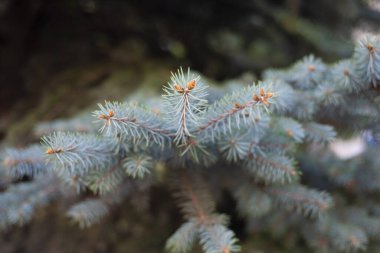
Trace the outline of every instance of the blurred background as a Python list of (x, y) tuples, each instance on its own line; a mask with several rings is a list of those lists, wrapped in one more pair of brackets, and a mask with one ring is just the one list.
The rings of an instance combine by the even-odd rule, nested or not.
[[(249, 79), (260, 78), (261, 71), (269, 67), (286, 67), (304, 55), (312, 53), (327, 62), (350, 56), (353, 51), (353, 42), (364, 33), (378, 33), (380, 25), (380, 0), (320, 0), (316, 1), (296, 0), (197, 0), (191, 1), (169, 0), (67, 0), (63, 1), (35, 0), (0, 0), (0, 142), (20, 146), (31, 140), (30, 134), (36, 122), (69, 117), (101, 101), (122, 99), (131, 92), (142, 87), (158, 92), (168, 79), (170, 72), (180, 66), (192, 68), (218, 83), (245, 75)], [(0, 237), (0, 252), (161, 252), (165, 238), (172, 232), (165, 206), (175, 204), (157, 201), (151, 205), (157, 209), (157, 217), (143, 218), (129, 210), (128, 204), (101, 224), (88, 231), (82, 232), (62, 218), (49, 220), (49, 216), (60, 217), (56, 206), (44, 211), (30, 225), (10, 231)], [(125, 220), (126, 213), (136, 219)]]

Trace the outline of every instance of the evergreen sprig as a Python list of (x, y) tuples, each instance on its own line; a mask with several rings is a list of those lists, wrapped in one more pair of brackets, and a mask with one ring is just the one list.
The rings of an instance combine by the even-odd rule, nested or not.
[(48, 158), (48, 161), (54, 164), (53, 168), (61, 174), (66, 174), (73, 175), (87, 173), (91, 168), (100, 169), (105, 167), (112, 163), (112, 156), (115, 144), (112, 140), (98, 137), (93, 135), (68, 133), (62, 132), (56, 132), (51, 135), (43, 137), (42, 141), (46, 148), (46, 154)]
[(202, 113), (207, 103), (206, 97), (207, 95), (207, 86), (200, 81), (200, 77), (190, 73), (190, 68), (185, 75), (181, 67), (176, 73), (172, 73), (171, 80), (164, 89), (165, 94), (163, 96), (165, 113), (169, 127), (175, 132), (174, 142), (178, 145), (186, 145), (190, 140), (196, 127), (200, 124)]
[(100, 120), (104, 122), (100, 131), (104, 131), (107, 136), (122, 136), (131, 139), (135, 143), (142, 143), (148, 145), (152, 142), (158, 145), (163, 146), (168, 137), (168, 132), (163, 125), (162, 119), (152, 112), (136, 104), (129, 103), (105, 102), (105, 105), (99, 104), (98, 105), (100, 109), (94, 112), (93, 115)]
[(19, 179), (25, 176), (33, 177), (38, 175), (47, 173), (49, 169), (49, 165), (46, 164), (43, 153), (43, 148), (38, 145), (31, 145), (30, 147), (23, 149), (6, 149), (3, 155), (2, 160), (2, 165), (6, 174), (13, 179)]

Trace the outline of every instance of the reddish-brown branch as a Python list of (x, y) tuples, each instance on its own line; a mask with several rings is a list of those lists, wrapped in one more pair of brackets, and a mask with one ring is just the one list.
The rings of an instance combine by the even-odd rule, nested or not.
[(147, 126), (147, 125), (137, 121), (138, 120), (134, 118), (128, 119), (130, 118), (122, 118), (112, 117), (110, 118), (111, 122), (113, 120), (119, 122), (133, 124), (142, 128), (144, 128), (152, 132), (155, 132), (160, 134), (167, 135), (168, 133), (167, 131), (159, 128), (155, 128)]
[(181, 178), (182, 188), (185, 193), (189, 198), (194, 208), (199, 219), (202, 224), (209, 224), (210, 222), (210, 218), (202, 207), (198, 198), (195, 193), (191, 184), (186, 174), (184, 173), (182, 173)]
[(252, 100), (240, 105), (239, 103), (239, 106), (236, 106), (228, 111), (213, 119), (206, 123), (206, 124), (199, 127), (198, 128), (197, 132), (203, 131), (204, 130), (214, 125), (232, 115), (244, 109), (253, 105), (256, 105), (258, 102), (254, 100)]
[(180, 128), (183, 133), (183, 134), (186, 138), (188, 134), (187, 133), (186, 116), (188, 105), (189, 107), (189, 103), (188, 92), (184, 92), (183, 96), (184, 102), (182, 107), (181, 110), (180, 124), (181, 128)]

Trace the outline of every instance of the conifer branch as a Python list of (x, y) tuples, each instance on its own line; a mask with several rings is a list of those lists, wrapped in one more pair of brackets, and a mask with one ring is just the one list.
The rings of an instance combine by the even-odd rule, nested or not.
[(206, 99), (207, 95), (206, 91), (207, 87), (200, 81), (200, 77), (190, 73), (190, 68), (185, 75), (181, 67), (177, 73), (172, 73), (171, 80), (164, 89), (165, 94), (163, 95), (165, 106), (165, 111), (170, 127), (174, 128), (175, 134), (174, 142), (175, 142), (177, 146), (186, 145), (193, 135), (193, 130), (199, 123), (201, 113), (207, 103)]
[(85, 184), (95, 193), (99, 193), (97, 194), (103, 195), (115, 189), (123, 181), (124, 177), (124, 172), (122, 169), (121, 162), (116, 162), (116, 163), (110, 166), (109, 168), (102, 170), (90, 172), (84, 179), (86, 183)]
[(45, 206), (52, 200), (60, 195), (60, 189), (58, 184), (56, 178), (48, 176), (38, 178), (32, 182), (20, 183), (12, 186), (4, 193), (0, 193), (0, 226), (4, 229), (12, 225), (22, 225), (30, 221), (34, 214), (37, 208)]
[(245, 168), (254, 175), (257, 180), (262, 181), (269, 183), (290, 183), (298, 180), (299, 174), (296, 170), (294, 166), (294, 160), (284, 155), (280, 154), (269, 154), (265, 156), (258, 154), (251, 154), (246, 162)]
[(305, 137), (305, 133), (303, 128), (301, 124), (295, 120), (291, 118), (284, 117), (280, 117), (275, 120), (274, 125), (278, 128), (281, 133), (293, 139), (294, 139), (294, 141), (299, 143), (302, 142), (304, 137)]
[(78, 223), (81, 228), (86, 228), (92, 225), (97, 223), (109, 212), (109, 208), (108, 207), (102, 200), (93, 199), (89, 199), (74, 205), (74, 206), (71, 207), (67, 213), (67, 216), (77, 223)]
[(323, 79), (326, 72), (326, 67), (319, 58), (315, 58), (313, 54), (305, 57), (295, 64), (289, 72), (293, 74), (288, 76), (291, 79), (287, 80), (297, 88), (303, 90), (312, 89), (318, 85)]
[(181, 227), (177, 229), (175, 233), (167, 240), (166, 245), (165, 247), (167, 251), (175, 253), (177, 252), (180, 253), (190, 252), (191, 249), (197, 237), (198, 223), (191, 220), (181, 225)]
[(270, 211), (272, 207), (272, 200), (269, 194), (263, 191), (258, 188), (252, 187), (247, 183), (241, 185), (234, 191), (234, 195), (237, 201), (237, 209), (243, 217), (251, 218), (262, 217)]
[(254, 145), (249, 142), (249, 136), (247, 132), (245, 132), (237, 130), (230, 134), (225, 135), (218, 143), (219, 149), (222, 152), (225, 157), (227, 161), (237, 162), (239, 160), (243, 160), (247, 155), (247, 154), (251, 149), (252, 145)]
[(229, 253), (236, 252), (240, 251), (240, 247), (236, 245), (237, 241), (235, 235), (232, 231), (227, 229), (224, 225), (216, 224), (211, 226), (202, 226), (200, 234), (200, 241), (202, 245), (203, 250), (207, 253)]
[(98, 104), (100, 110), (95, 111), (93, 115), (100, 120), (104, 122), (100, 131), (105, 133), (108, 136), (115, 136), (113, 137), (122, 136), (133, 141), (133, 142), (138, 144), (142, 143), (149, 146), (151, 141), (160, 146), (163, 146), (169, 139), (169, 133), (167, 129), (165, 129), (162, 119), (152, 112), (141, 107), (135, 104), (126, 104), (105, 102), (105, 105)]
[(353, 252), (365, 250), (368, 242), (368, 239), (366, 235), (363, 230), (356, 226), (338, 221), (332, 217), (319, 221), (314, 228), (313, 233), (309, 239), (309, 243), (312, 243), (314, 247), (318, 247), (315, 241), (319, 237), (325, 238), (328, 244), (329, 251), (336, 252)]
[(333, 127), (328, 125), (319, 124), (319, 123), (310, 122), (305, 124), (304, 123), (304, 128), (306, 136), (306, 139), (312, 142), (323, 143), (329, 142), (331, 141), (335, 138), (336, 134), (336, 133)]
[(341, 89), (346, 90), (350, 92), (354, 91), (357, 92), (366, 88), (366, 86), (365, 82), (360, 82), (360, 77), (357, 76), (358, 74), (355, 69), (354, 61), (350, 60), (342, 60), (335, 64), (332, 68), (331, 72), (332, 78), (337, 87)]
[(315, 217), (319, 216), (328, 209), (332, 207), (333, 203), (332, 198), (328, 194), (324, 192), (320, 192), (300, 186), (287, 186), (283, 187), (270, 187), (264, 191), (273, 196), (279, 203), (287, 208), (303, 214), (306, 216)]
[(25, 176), (33, 177), (38, 175), (47, 173), (49, 170), (49, 164), (46, 164), (45, 159), (43, 155), (43, 148), (38, 145), (33, 145), (24, 149), (6, 149), (1, 159), (2, 163), (5, 173), (13, 179), (19, 179)]
[[(214, 203), (211, 197), (208, 193), (202, 186), (198, 185), (198, 188), (194, 188), (194, 186), (185, 172), (180, 175), (181, 192), (174, 194), (179, 198), (182, 203), (180, 203), (182, 212), (185, 216), (185, 218), (189, 219), (194, 218), (198, 219), (198, 222), (202, 224), (209, 224), (213, 223), (210, 214), (215, 210)], [(199, 181), (196, 183), (200, 184)]]
[(375, 87), (379, 86), (380, 76), (380, 39), (373, 37), (367, 37), (359, 42), (355, 49), (355, 52), (353, 57), (355, 61), (356, 65), (356, 71), (361, 75), (361, 79), (367, 84), (371, 84)]
[(95, 134), (97, 130), (96, 126), (87, 123), (91, 120), (91, 116), (86, 114), (87, 115), (81, 115), (72, 119), (66, 120), (59, 119), (49, 122), (44, 122), (40, 123), (35, 127), (34, 131), (34, 135), (40, 138), (41, 137), (52, 134), (55, 132), (70, 132), (87, 133), (91, 133)]
[[(164, 89), (163, 99), (139, 99), (150, 107), (134, 103), (103, 103), (93, 114), (102, 124), (100, 136), (95, 133), (96, 125), (92, 125), (86, 117), (79, 117), (72, 120), (46, 123), (37, 127), (37, 134), (49, 134), (41, 139), (44, 146), (31, 146), (25, 149), (5, 149), (0, 167), (0, 226), (5, 228), (13, 224), (22, 224), (30, 220), (35, 210), (59, 196), (74, 198), (72, 186), (89, 194), (99, 196), (74, 204), (67, 215), (83, 227), (95, 224), (108, 213), (111, 207), (130, 196), (130, 201), (140, 207), (147, 206), (150, 188), (154, 185), (162, 186), (166, 183), (168, 173), (175, 173), (173, 194), (177, 197), (185, 222), (168, 240), (166, 246), (173, 253), (185, 253), (190, 251), (195, 241), (199, 242), (205, 253), (231, 253), (239, 250), (234, 232), (227, 228), (228, 217), (216, 213), (216, 201), (226, 201), (222, 197), (232, 194), (236, 200), (238, 212), (248, 225), (247, 229), (255, 231), (268, 230), (277, 235), (302, 231), (302, 235), (310, 247), (332, 252), (365, 250), (369, 238), (376, 238), (380, 214), (368, 206), (375, 205), (380, 188), (380, 158), (378, 130), (380, 123), (379, 109), (380, 47), (379, 39), (368, 38), (358, 45), (352, 58), (330, 65), (313, 56), (305, 57), (286, 70), (269, 70), (264, 73), (264, 81), (242, 89), (235, 80), (228, 88), (208, 88), (198, 76), (178, 70)], [(361, 151), (345, 161), (336, 158), (329, 149), (321, 147), (339, 135), (360, 138)], [(318, 219), (309, 219), (291, 213), (298, 213)], [(55, 131), (63, 129), (78, 132), (74, 133)], [(152, 171), (158, 176), (145, 176)], [(330, 192), (313, 190), (310, 186)], [(71, 186), (63, 188), (62, 183)]]
[[(199, 178), (190, 176), (185, 172), (181, 172), (179, 182), (181, 191), (174, 194), (178, 199), (183, 213), (188, 222), (183, 225), (167, 242), (167, 249), (173, 252), (186, 252), (191, 248), (191, 244), (198, 234), (202, 247), (206, 253), (226, 253), (239, 251), (240, 247), (236, 245), (237, 240), (233, 232), (227, 229), (225, 225), (227, 221), (225, 216), (217, 215), (214, 213), (215, 209), (215, 205), (211, 197), (204, 187)], [(188, 239), (183, 237), (185, 234), (190, 236)], [(178, 241), (185, 238), (184, 242)]]
[(52, 163), (53, 168), (61, 175), (66, 174), (70, 175), (83, 174), (87, 173), (91, 169), (101, 169), (110, 165), (112, 160), (115, 144), (112, 140), (91, 135), (56, 132), (51, 135), (43, 137), (42, 141), (46, 148), (47, 160)]
[(257, 87), (253, 85), (225, 97), (208, 107), (204, 114), (205, 115), (196, 131), (198, 135), (211, 140), (211, 141), (223, 134), (232, 133), (233, 129), (249, 125), (250, 126), (255, 126), (257, 122), (261, 120), (262, 115), (262, 110), (270, 105), (275, 94), (270, 89), (270, 83), (259, 83)]
[(126, 158), (123, 164), (123, 168), (125, 168), (127, 174), (133, 177), (134, 178), (142, 178), (147, 174), (149, 174), (153, 166), (153, 160), (150, 156), (142, 154), (138, 154), (140, 155), (131, 155)]

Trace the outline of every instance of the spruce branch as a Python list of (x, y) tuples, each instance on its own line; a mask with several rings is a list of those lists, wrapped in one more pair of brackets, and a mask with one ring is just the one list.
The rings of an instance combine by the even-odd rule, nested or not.
[(237, 130), (229, 134), (226, 134), (218, 143), (219, 149), (225, 157), (227, 161), (238, 162), (236, 161), (241, 160), (245, 158), (251, 146), (251, 144), (249, 141), (249, 134), (245, 131), (241, 131)]
[(68, 210), (67, 215), (69, 217), (75, 222), (79, 224), (80, 228), (85, 228), (89, 227), (94, 224), (98, 223), (104, 216), (108, 214), (109, 210), (108, 206), (100, 199), (89, 199), (78, 203), (73, 206)]
[[(131, 200), (135, 193), (137, 195), (143, 193), (141, 192), (150, 188), (151, 184), (143, 181), (138, 184), (134, 183), (136, 182), (126, 180), (126, 184), (120, 184), (111, 190), (105, 193), (97, 198), (88, 198), (82, 201), (78, 202), (70, 207), (66, 214), (74, 223), (78, 224), (80, 228), (87, 228), (98, 223), (110, 212), (111, 208), (125, 200), (128, 196)], [(139, 200), (141, 201), (141, 197)]]
[(326, 143), (331, 141), (335, 138), (336, 134), (336, 133), (333, 127), (328, 125), (319, 124), (319, 123), (310, 122), (303, 125), (306, 134), (306, 138), (308, 141), (320, 143)]
[[(215, 214), (215, 205), (210, 195), (206, 190), (200, 178), (192, 175), (189, 175), (185, 172), (181, 172), (179, 181), (176, 181), (179, 185), (179, 192), (174, 193), (180, 204), (181, 210), (188, 222), (179, 229), (167, 242), (167, 249), (173, 252), (186, 252), (191, 248), (191, 244), (196, 237), (199, 237), (201, 245), (206, 253), (227, 253), (239, 251), (240, 247), (236, 245), (237, 241), (233, 232), (229, 230), (225, 227), (227, 220), (225, 216)], [(176, 241), (183, 239), (183, 233), (192, 235), (183, 242)]]
[(47, 161), (51, 163), (54, 170), (58, 172), (61, 175), (79, 175), (87, 173), (90, 169), (104, 169), (110, 165), (114, 154), (115, 143), (111, 139), (101, 138), (97, 136), (85, 134), (79, 134), (60, 132), (56, 132), (48, 136), (44, 136), (41, 141), (46, 148)]
[(185, 172), (180, 173), (180, 178), (178, 182), (180, 185), (176, 192), (174, 192), (174, 196), (177, 198), (182, 212), (185, 218), (189, 220), (193, 218), (197, 219), (200, 224), (211, 224), (215, 222), (213, 219), (212, 214), (215, 209), (215, 203), (209, 193), (206, 189), (206, 187), (199, 178), (195, 176), (191, 177)]
[(375, 87), (379, 86), (380, 78), (380, 39), (373, 37), (367, 37), (359, 42), (355, 48), (355, 52), (353, 58), (355, 62), (356, 71), (360, 77), (364, 82), (364, 84), (371, 84)]
[(369, 215), (366, 209), (360, 208), (354, 208), (350, 207), (352, 208), (347, 208), (343, 213), (343, 219), (345, 222), (350, 223), (362, 229), (367, 234), (369, 238), (373, 239), (377, 239), (379, 238), (380, 226), (380, 219), (378, 216), (374, 215)]
[(55, 132), (70, 132), (87, 133), (91, 133), (95, 134), (97, 130), (97, 126), (92, 124), (87, 124), (91, 119), (90, 115), (84, 114), (86, 115), (81, 115), (72, 119), (66, 120), (60, 119), (48, 122), (42, 122), (38, 124), (34, 129), (34, 135), (40, 138), (45, 135), (49, 135)]
[(295, 162), (293, 159), (281, 154), (275, 154), (266, 154), (265, 156), (261, 154), (250, 154), (244, 166), (249, 172), (253, 174), (258, 181), (262, 181), (268, 183), (282, 183), (282, 184), (294, 182), (298, 180), (299, 174), (295, 168)]
[[(287, 70), (270, 70), (264, 73), (264, 81), (241, 89), (235, 79), (228, 87), (209, 89), (198, 76), (179, 69), (165, 88), (163, 98), (130, 97), (141, 102), (120, 103), (104, 102), (93, 114), (102, 124), (101, 135), (96, 134), (88, 119), (82, 116), (68, 121), (56, 121), (40, 126), (37, 132), (49, 135), (42, 138), (43, 146), (31, 146), (25, 149), (5, 149), (0, 168), (0, 177), (12, 178), (14, 184), (0, 182), (3, 191), (0, 195), (0, 227), (28, 222), (37, 208), (43, 206), (63, 193), (62, 198), (73, 197), (72, 186), (94, 197), (72, 205), (67, 215), (83, 227), (95, 224), (110, 211), (112, 206), (121, 202), (128, 196), (131, 203), (146, 208), (149, 202), (149, 191), (153, 185), (161, 186), (167, 182), (167, 174), (173, 173), (174, 195), (177, 199), (185, 221), (167, 242), (166, 247), (172, 253), (187, 253), (196, 240), (206, 253), (231, 253), (239, 250), (234, 232), (228, 229), (228, 217), (216, 212), (216, 202), (231, 194), (235, 197), (239, 214), (248, 224), (247, 228), (256, 232), (266, 229), (279, 236), (300, 231), (310, 247), (331, 252), (364, 250), (369, 238), (375, 238), (378, 232), (379, 214), (368, 206), (375, 205), (380, 188), (380, 154), (376, 129), (380, 125), (379, 66), (379, 40), (370, 38), (358, 45), (353, 58), (328, 65), (313, 56), (305, 57)], [(338, 135), (360, 138), (361, 153), (344, 161), (337, 158), (323, 145), (333, 140)], [(81, 133), (55, 132), (60, 129), (74, 131)], [(153, 171), (158, 176), (146, 176)], [(331, 193), (315, 190), (324, 189)]]
[(143, 144), (147, 146), (152, 142), (162, 147), (169, 141), (169, 133), (160, 117), (156, 114), (138, 105), (129, 103), (105, 102), (105, 105), (99, 104), (98, 105), (100, 109), (94, 112), (93, 115), (100, 120), (104, 122), (100, 131), (105, 132), (106, 136), (119, 137), (123, 137), (126, 139), (132, 140), (136, 144)]
[(305, 133), (303, 128), (301, 124), (295, 120), (291, 118), (285, 117), (280, 117), (274, 120), (274, 127), (278, 127), (279, 132), (293, 139), (295, 142), (300, 143), (302, 142), (305, 136)]
[(344, 93), (342, 92), (342, 88), (338, 86), (332, 86), (330, 82), (331, 81), (324, 81), (319, 84), (314, 92), (315, 101), (325, 107), (330, 106), (337, 106), (343, 103), (344, 97)]
[(2, 165), (6, 174), (13, 179), (19, 179), (25, 176), (33, 177), (42, 174), (48, 173), (50, 168), (49, 164), (46, 164), (45, 159), (43, 155), (43, 148), (38, 145), (32, 145), (28, 147), (23, 149), (6, 149), (2, 155)]
[(295, 93), (294, 102), (293, 100), (294, 105), (291, 111), (290, 110), (290, 115), (296, 119), (302, 121), (308, 120), (312, 120), (318, 108), (318, 104), (317, 103), (311, 94), (302, 92), (303, 91), (296, 90)]
[(13, 185), (5, 192), (0, 194), (0, 226), (4, 229), (12, 225), (23, 225), (31, 220), (37, 208), (45, 206), (60, 195), (60, 186), (56, 178), (52, 176), (41, 176), (31, 182), (21, 183)]
[(168, 124), (175, 132), (174, 142), (177, 146), (186, 145), (193, 136), (193, 131), (198, 125), (201, 118), (201, 113), (207, 104), (207, 86), (202, 83), (199, 76), (196, 76), (190, 73), (190, 69), (189, 68), (186, 75), (183, 71), (181, 67), (176, 73), (172, 73), (170, 82), (164, 88), (165, 95), (163, 95), (165, 112)]
[(205, 253), (229, 253), (236, 252), (240, 251), (240, 246), (237, 245), (238, 240), (236, 239), (235, 235), (232, 231), (227, 229), (225, 226), (219, 224), (215, 224), (211, 226), (202, 226), (200, 234), (200, 242)]
[(305, 57), (295, 64), (288, 72), (292, 74), (287, 76), (290, 78), (287, 80), (297, 88), (303, 90), (312, 89), (316, 87), (323, 79), (326, 73), (327, 68), (326, 67), (319, 58), (315, 58), (313, 54)]
[(260, 188), (252, 187), (249, 183), (245, 183), (237, 187), (237, 188), (234, 192), (235, 199), (237, 200), (237, 209), (243, 217), (252, 218), (261, 217), (268, 213), (271, 209), (273, 204), (272, 198), (266, 192), (259, 189)]
[(128, 175), (134, 178), (142, 178), (147, 174), (149, 174), (153, 166), (153, 160), (150, 156), (142, 154), (137, 154), (139, 155), (131, 155), (126, 158), (123, 163), (123, 167)]
[(255, 127), (262, 117), (263, 112), (262, 111), (267, 109), (272, 102), (272, 100), (275, 95), (270, 88), (272, 83), (259, 83), (257, 86), (253, 85), (228, 95), (209, 106), (204, 113), (204, 117), (200, 122), (200, 124), (196, 132), (202, 138), (206, 138), (212, 141), (218, 138), (223, 134), (232, 133), (233, 129), (237, 128), (241, 128), (245, 126), (251, 127), (251, 126)]
[(177, 253), (183, 253), (190, 252), (191, 249), (194, 243), (197, 238), (198, 227), (198, 223), (195, 221), (191, 220), (181, 225), (181, 227), (177, 229), (173, 235), (167, 240), (166, 245), (165, 247), (167, 251)]
[(271, 187), (264, 190), (266, 192), (277, 200), (279, 204), (284, 206), (288, 209), (293, 210), (298, 213), (306, 216), (315, 217), (319, 217), (330, 208), (331, 208), (333, 204), (333, 200), (330, 195), (325, 192), (321, 192), (301, 186), (289, 185), (291, 186)]
[(337, 87), (341, 89), (346, 90), (350, 92), (358, 92), (366, 88), (365, 82), (360, 82), (360, 78), (357, 73), (355, 69), (355, 65), (353, 61), (351, 60), (342, 60), (332, 66), (331, 73), (333, 83), (335, 83)]
[(331, 246), (329, 251), (346, 252), (354, 252), (366, 250), (368, 239), (364, 231), (358, 227), (350, 224), (344, 223), (336, 219), (331, 218), (323, 220), (319, 221), (316, 227), (315, 226), (317, 236), (319, 234), (325, 235), (328, 241)]
[(84, 179), (85, 183), (90, 189), (92, 191), (101, 195), (105, 194), (112, 191), (120, 185), (124, 178), (125, 174), (120, 162), (116, 162), (116, 163), (112, 165), (108, 168), (103, 170), (97, 170), (93, 171), (86, 175)]
[(295, 102), (297, 100), (298, 96), (297, 92), (292, 88), (293, 87), (283, 80), (277, 79), (272, 79), (268, 78), (270, 79), (264, 79), (263, 83), (266, 83), (270, 84), (270, 88), (267, 88), (275, 93), (275, 102), (271, 103), (269, 107), (270, 111), (276, 114), (282, 115), (286, 113), (291, 112), (294, 110)]

